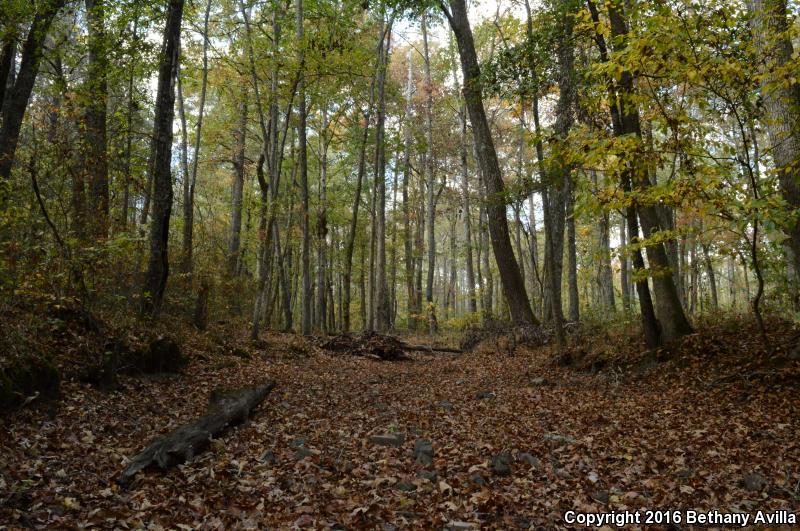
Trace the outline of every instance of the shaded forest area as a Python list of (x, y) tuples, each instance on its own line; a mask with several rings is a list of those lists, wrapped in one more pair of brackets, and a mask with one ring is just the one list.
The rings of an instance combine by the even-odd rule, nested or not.
[(650, 509), (800, 512), (800, 131), (800, 7), (795, 0), (499, 0), (495, 2), (303, 0), (0, 0), (0, 529), (69, 527), (238, 528), (553, 528), (565, 525), (564, 513)]

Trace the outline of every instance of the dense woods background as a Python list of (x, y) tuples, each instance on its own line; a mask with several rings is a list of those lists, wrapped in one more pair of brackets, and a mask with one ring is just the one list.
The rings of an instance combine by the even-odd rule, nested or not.
[(74, 298), (87, 307), (122, 307), (149, 315), (191, 315), (194, 298), (209, 299), (210, 315), (249, 317), (254, 338), (261, 328), (313, 331), (462, 328), (496, 320), (518, 322), (632, 319), (639, 313), (649, 345), (657, 345), (689, 333), (693, 316), (717, 311), (798, 312), (798, 136), (797, 29), (786, 1), (581, 3), (574, 0), (472, 7), (472, 30), (463, 1), (440, 5), (325, 2), (28, 2), (3, 3), (2, 104), (3, 267), (1, 288), (10, 303), (21, 297)]

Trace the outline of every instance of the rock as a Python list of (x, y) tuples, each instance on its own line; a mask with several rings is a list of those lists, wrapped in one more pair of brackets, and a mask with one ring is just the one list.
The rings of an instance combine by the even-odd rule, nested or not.
[(417, 474), (418, 478), (424, 479), (434, 483), (438, 480), (438, 473), (434, 471), (420, 470)]
[(415, 442), (414, 451), (415, 462), (426, 466), (433, 464), (433, 450), (431, 441), (424, 439), (420, 439)]
[(307, 457), (313, 456), (314, 452), (304, 447), (299, 447), (296, 451), (294, 455), (295, 460), (299, 461)]
[(545, 378), (541, 377), (536, 377), (531, 380), (531, 385), (538, 386), (542, 386), (546, 384), (547, 382)]
[(32, 353), (11, 360), (7, 363), (0, 365), (0, 411), (9, 410), (26, 404), (39, 397), (54, 398), (59, 395), (60, 385), (60, 375), (57, 367), (44, 356)]
[(293, 448), (299, 448), (304, 446), (306, 442), (306, 438), (297, 438), (293, 439), (289, 442), (289, 446)]
[(493, 460), (492, 465), (492, 471), (495, 475), (502, 476), (507, 476), (511, 474), (511, 469), (510, 465), (512, 460), (510, 453), (504, 451), (499, 453)]
[(480, 527), (476, 524), (462, 521), (449, 521), (445, 526), (445, 530), (450, 531), (457, 531), (477, 529)]
[(396, 484), (394, 488), (397, 490), (405, 492), (412, 492), (417, 490), (417, 486), (415, 484), (407, 482), (400, 482)]
[(456, 385), (463, 385), (465, 382), (465, 380), (463, 379), (459, 379), (456, 381)]
[(604, 504), (608, 504), (610, 499), (610, 494), (606, 491), (597, 491), (592, 494), (592, 499), (600, 503)]
[(178, 343), (172, 338), (165, 336), (161, 336), (150, 342), (148, 348), (138, 354), (137, 367), (143, 372), (147, 374), (157, 374), (167, 372), (178, 372), (187, 364), (187, 360), (182, 353)]
[(523, 452), (517, 454), (517, 460), (525, 463), (535, 470), (539, 470), (541, 467), (541, 461), (536, 457), (529, 453)]
[(487, 483), (486, 482), (485, 478), (479, 473), (475, 473), (470, 476), (470, 482), (478, 486), (483, 486)]
[(238, 347), (236, 348), (235, 348), (231, 351), (231, 355), (237, 357), (244, 359), (251, 359), (251, 353), (246, 350), (242, 348)]
[(477, 394), (476, 397), (478, 400), (495, 398), (496, 397), (496, 393), (495, 392), (486, 390), (487, 391), (482, 391)]
[(276, 461), (273, 450), (266, 450), (258, 460), (262, 463), (272, 464)]
[(405, 435), (398, 433), (396, 434), (388, 434), (374, 435), (369, 437), (369, 442), (376, 445), (383, 446), (388, 446), (399, 447), (403, 445), (405, 441)]
[(543, 439), (548, 442), (554, 443), (558, 445), (573, 444), (578, 441), (573, 437), (550, 433), (543, 436)]
[(446, 401), (441, 401), (438, 405), (438, 407), (444, 410), (448, 411), (452, 411), (454, 408), (453, 404), (448, 401), (444, 400)]
[(754, 492), (760, 491), (767, 486), (767, 481), (761, 474), (757, 473), (751, 473), (744, 476), (743, 481), (744, 488), (749, 491)]

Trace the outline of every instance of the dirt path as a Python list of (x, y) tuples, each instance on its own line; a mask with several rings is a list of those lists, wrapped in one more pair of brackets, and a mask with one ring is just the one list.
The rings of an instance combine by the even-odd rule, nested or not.
[[(544, 351), (522, 352), (513, 357), (486, 352), (454, 356), (413, 354), (406, 362), (383, 362), (314, 352), (305, 358), (281, 347), (281, 338), (272, 338), (273, 349), (254, 359), (192, 364), (186, 376), (154, 380), (128, 379), (122, 392), (105, 394), (74, 383), (65, 384), (64, 399), (51, 419), (46, 410), (23, 412), (7, 420), (0, 436), (0, 522), (10, 526), (149, 525), (219, 528), (305, 526), (315, 528), (441, 528), (448, 523), (507, 529), (557, 527), (565, 510), (601, 511), (634, 508), (725, 510), (785, 509), (800, 512), (796, 487), (800, 477), (798, 394), (763, 390), (756, 385), (710, 387), (689, 378), (659, 377), (659, 368), (639, 380), (581, 374), (546, 363)], [(244, 385), (275, 378), (279, 385), (250, 422), (212, 444), (212, 450), (167, 474), (147, 473), (126, 492), (111, 481), (125, 459), (150, 439), (201, 412), (212, 387)], [(432, 442), (433, 462), (429, 467), (415, 463), (413, 451), (417, 438)], [(396, 447), (370, 443), (369, 436), (405, 434), (404, 442)], [(492, 463), (501, 452), (509, 452), (510, 475)]]

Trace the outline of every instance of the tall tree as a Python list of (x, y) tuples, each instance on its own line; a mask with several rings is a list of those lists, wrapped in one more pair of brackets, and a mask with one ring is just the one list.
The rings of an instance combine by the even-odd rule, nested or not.
[(235, 144), (232, 160), (234, 168), (231, 198), (231, 217), (230, 234), (228, 244), (228, 272), (231, 277), (236, 276), (241, 268), (239, 262), (240, 256), (242, 221), (242, 212), (245, 178), (245, 155), (247, 131), (248, 105), (248, 96), (246, 85), (243, 85), (238, 106), (238, 122), (234, 132)]
[(440, 5), (455, 35), (461, 61), (463, 77), (465, 103), (469, 112), (483, 182), (486, 192), (486, 209), (493, 250), (500, 275), (503, 289), (512, 319), (517, 324), (537, 323), (530, 306), (522, 277), (514, 255), (509, 235), (505, 192), (496, 152), (483, 105), (482, 90), (480, 84), (480, 69), (475, 50), (474, 41), (468, 18), (465, 0), (450, 0), (449, 9), (442, 2)]
[(784, 229), (788, 236), (789, 261), (794, 265), (790, 270), (793, 274), (789, 280), (792, 287), (795, 309), (800, 308), (800, 136), (800, 84), (791, 78), (796, 75), (796, 61), (793, 57), (795, 52), (790, 37), (786, 0), (747, 0), (754, 42), (759, 56), (761, 91), (764, 103), (765, 123), (770, 143), (770, 150), (777, 171), (782, 195), (790, 210)]
[[(646, 248), (649, 263), (654, 272), (653, 283), (656, 298), (657, 314), (660, 322), (662, 339), (667, 342), (675, 340), (691, 332), (692, 328), (683, 310), (671, 272), (670, 265), (664, 245), (661, 241), (649, 243)], [(619, 82), (619, 97), (618, 101), (622, 134), (631, 136), (641, 143), (642, 134), (633, 75), (629, 70), (623, 69)], [(628, 26), (623, 5), (612, 1), (607, 4), (611, 33), (615, 43), (615, 49), (625, 49), (628, 38)], [(655, 205), (638, 202), (637, 209), (645, 238), (654, 238), (662, 229)], [(635, 159), (628, 161), (632, 190), (645, 191), (651, 187), (646, 165), (637, 154), (631, 154)]]
[(161, 51), (158, 83), (156, 95), (152, 150), (149, 166), (150, 179), (153, 184), (153, 214), (150, 227), (149, 244), (150, 251), (147, 269), (144, 279), (142, 299), (142, 314), (156, 316), (160, 310), (169, 272), (168, 246), (170, 217), (173, 199), (171, 164), (175, 94), (175, 83), (177, 71), (184, 0), (170, 0), (165, 27)]
[(202, 69), (197, 121), (195, 125), (195, 139), (191, 169), (191, 173), (183, 183), (183, 222), (181, 272), (190, 273), (193, 268), (193, 236), (194, 202), (200, 151), (202, 130), (206, 99), (208, 76), (209, 21), (212, 4), (212, 0), (207, 0), (203, 23)]
[(109, 207), (109, 182), (107, 152), (107, 128), (106, 121), (108, 98), (108, 65), (106, 49), (104, 0), (86, 0), (88, 35), (88, 60), (86, 84), (85, 126), (84, 135), (84, 148), (85, 166), (88, 178), (89, 194), (90, 231), (95, 238), (104, 238), (108, 231)]
[(44, 42), (55, 17), (67, 0), (44, 0), (37, 8), (26, 39), (22, 47), (20, 66), (13, 85), (5, 91), (2, 107), (2, 124), (0, 128), (0, 207), (4, 207), (8, 199), (8, 184), (13, 166), (22, 123), (38, 72), (43, 52)]
[(386, 175), (385, 130), (386, 100), (385, 96), (386, 74), (391, 36), (392, 21), (385, 23), (385, 14), (381, 11), (381, 21), (379, 25), (381, 42), (379, 56), (379, 67), (377, 75), (377, 89), (378, 95), (376, 134), (375, 175), (376, 237), (376, 276), (375, 280), (376, 288), (376, 308), (375, 317), (377, 330), (381, 332), (386, 331), (390, 324), (390, 317), (389, 296), (386, 273), (386, 250), (385, 246), (386, 234)]
[(421, 25), (423, 42), (424, 79), (425, 101), (425, 134), (426, 140), (425, 163), (426, 204), (428, 260), (428, 264), (425, 293), (430, 333), (437, 333), (438, 325), (433, 297), (433, 291), (434, 275), (436, 266), (435, 215), (436, 200), (433, 149), (433, 127), (432, 123), (433, 103), (433, 87), (431, 73), (428, 33), (428, 25), (427, 12), (423, 12)]
[(307, 335), (311, 333), (312, 323), (312, 304), (310, 258), (309, 195), (307, 157), (307, 121), (305, 65), (303, 0), (295, 0), (296, 33), (298, 62), (300, 66), (298, 86), (298, 148), (297, 161), (300, 180), (301, 206), (301, 228), (302, 236), (301, 259), (302, 290), (301, 297), (301, 333)]

